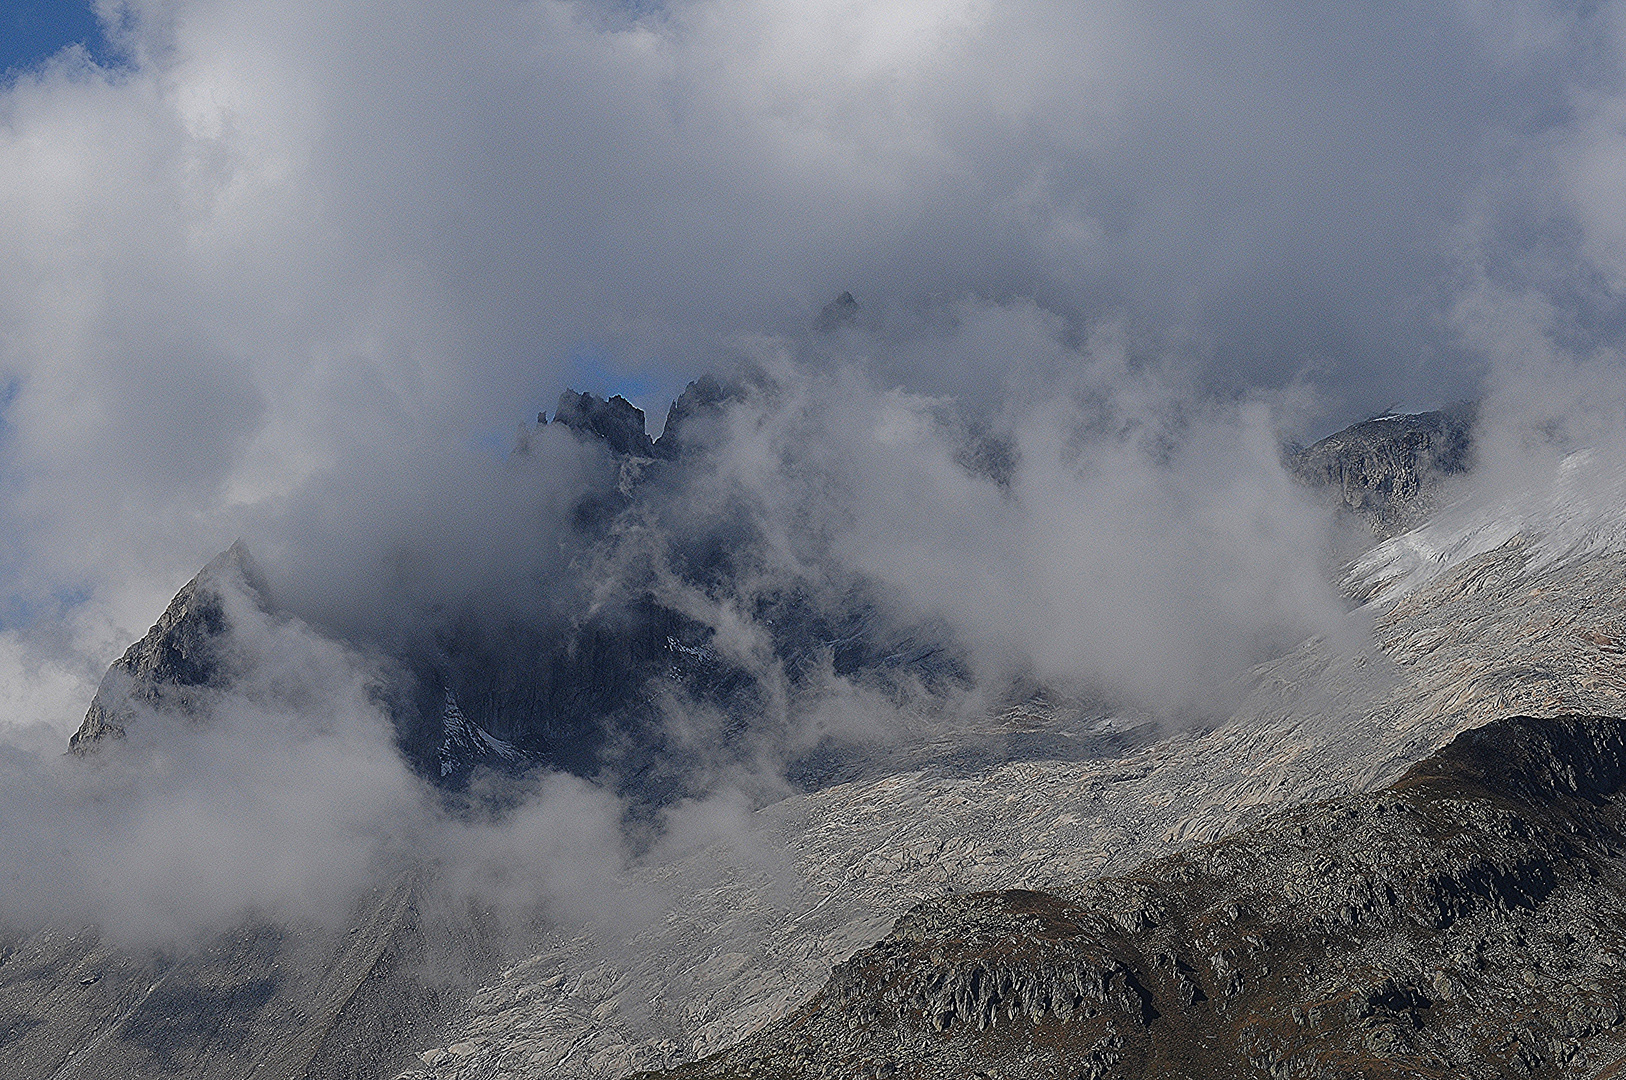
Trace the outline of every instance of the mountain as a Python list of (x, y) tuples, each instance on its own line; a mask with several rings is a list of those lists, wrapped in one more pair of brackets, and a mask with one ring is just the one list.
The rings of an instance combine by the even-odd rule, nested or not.
[(946, 897), (915, 906), (885, 938), (843, 963), (808, 1003), (724, 1053), (662, 1075), (681, 1078), (854, 1076), (885, 1077), (1057, 1076), (1202, 1078), (1613, 1075), (1626, 1059), (1626, 815), (1616, 799), (1626, 781), (1626, 722), (1612, 717), (1503, 719), (1460, 735), (1384, 789), (1285, 809), (1234, 835), (1144, 864), (1128, 876), (1081, 882), (1056, 893), (1006, 889)]
[[(1444, 520), (1380, 544), (1352, 564), (1344, 589), (1363, 606), (1352, 614), (1367, 644), (1354, 650), (1316, 639), (1256, 669), (1240, 707), (1213, 729), (1095, 744), (1074, 755), (951, 767), (933, 763), (788, 799), (756, 811), (753, 834), (645, 872), (674, 898), (665, 920), (610, 950), (590, 935), (573, 938), (510, 968), (478, 997), (484, 1006), (459, 1035), (459, 1054), (426, 1051), (433, 1077), (616, 1076), (721, 1051), (810, 1001), (840, 962), (885, 934), (900, 912), (947, 895), (1016, 889), (1056, 893), (1104, 875), (1142, 874), (1148, 862), (1259, 827), (1274, 813), (1382, 790), (1467, 730), (1516, 716), (1626, 716), (1626, 680), (1619, 643), (1626, 640), (1626, 614), (1597, 600), (1626, 588), (1626, 543), (1598, 523), (1621, 517), (1616, 505), (1572, 512), (1562, 494), (1511, 509), (1503, 503), (1458, 505)], [(751, 855), (764, 848), (781, 854), (766, 866)], [(755, 1050), (719, 1061), (743, 1067)], [(1103, 717), (1097, 729), (1110, 733), (1117, 720)], [(825, 1061), (841, 1076), (850, 1063)]]
[(1288, 467), (1303, 482), (1326, 493), (1339, 506), (1365, 522), (1374, 536), (1384, 540), (1424, 523), (1437, 507), (1437, 495), (1443, 483), (1470, 470), (1473, 460), (1472, 430), (1477, 408), (1466, 404), (1444, 410), (1411, 415), (1387, 415), (1361, 422), (1289, 454)]
[[(1400, 1075), (1504, 1075), (1498, 1062), (1524, 1061), (1530, 1075), (1580, 1075), (1612, 1045), (1611, 982), (1593, 961), (1564, 960), (1544, 928), (1608, 944), (1619, 729), (1626, 712), (1626, 613), (1600, 600), (1626, 588), (1626, 546), (1613, 504), (1576, 510), (1558, 494), (1521, 507), (1461, 500), (1361, 554), (1347, 569), (1353, 641), (1311, 640), (1254, 670), (1234, 712), (1204, 728), (1162, 732), (1141, 718), (1029, 688), (982, 721), (872, 749), (831, 741), (791, 761), (801, 792), (757, 809), (734, 837), (672, 860), (636, 862), (627, 886), (662, 901), (663, 918), (621, 930), (563, 930), (498, 962), (472, 930), (423, 921), (410, 879), (361, 902), (356, 924), (391, 928), (356, 941), (269, 925), (250, 927), (173, 970), (222, 1034), (191, 1033), (187, 1051), (129, 1050), (127, 1010), (158, 969), (68, 934), (18, 942), (0, 969), (0, 1001), (70, 1000), (80, 984), (118, 993), (27, 1015), (25, 1038), (0, 1041), (0, 1073), (43, 1078), (79, 1054), (122, 1076), (167, 1059), (176, 1075), (235, 1075), (269, 1046), (329, 1048), (357, 1024), (398, 1035), (290, 1062), (289, 1075), (397, 1075), (416, 1078), (603, 1077), (674, 1068), (705, 1075), (1044, 1075), (1061, 1053), (1087, 1076), (1161, 1075), (1212, 1051), (1213, 1075), (1345, 1075), (1370, 1066)], [(613, 616), (502, 626), (449, 616), (380, 666), (403, 753), (428, 780), (455, 794), (477, 774), (557, 767), (590, 775), (610, 764), (624, 796), (656, 806), (685, 792), (683, 748), (660, 742), (656, 691), (671, 687), (744, 728), (764, 699), (763, 675), (717, 647), (716, 629), (650, 591), (631, 590)], [(240, 545), (210, 564), (108, 675), (73, 746), (85, 753), (154, 707), (194, 710), (236, 676), (233, 618), (270, 602)], [(793, 694), (825, 664), (869, 685), (953, 686), (962, 676), (952, 641), (930, 627), (895, 625), (871, 587), (855, 580), (834, 601), (783, 590), (752, 597), (781, 691)], [(708, 379), (685, 390), (658, 441), (639, 442), (643, 415), (627, 404), (567, 393), (554, 419), (617, 464), (615, 486), (588, 494), (574, 524), (591, 549), (621, 555), (631, 524), (685, 493), (738, 390)], [(1323, 464), (1298, 474), (1348, 507), (1412, 515), (1472, 456), (1447, 414), (1375, 420), (1302, 452)], [(728, 590), (755, 540), (748, 523), (719, 519), (669, 555), (685, 588)], [(422, 967), (386, 956), (483, 954), (456, 979), (422, 980)], [(283, 1005), (326, 985), (349, 1005), (312, 1011)], [(1460, 908), (1440, 927), (1417, 922), (1434, 898), (1458, 895)], [(1475, 1022), (1521, 1041), (1508, 1053), (1472, 1041)], [(1518, 1003), (1537, 993), (1565, 1004), (1531, 1018)], [(1319, 951), (1329, 958), (1312, 972), (1295, 965)]]
[[(644, 413), (618, 394), (606, 400), (589, 393), (578, 393), (568, 390), (561, 395), (552, 420), (584, 435), (601, 439), (616, 453), (626, 456), (648, 458), (654, 456), (654, 446), (647, 433)], [(539, 415), (538, 424), (546, 423), (544, 416)]]
[[(578, 572), (592, 586), (551, 616), (493, 617), (487, 612), (450, 612), (427, 617), (418, 638), (401, 648), (397, 727), (406, 753), (426, 775), (465, 779), (471, 766), (445, 769), (446, 695), (455, 699), (465, 720), (515, 751), (511, 761), (557, 767), (581, 775), (615, 774), (620, 791), (638, 803), (656, 807), (691, 794), (690, 773), (711, 767), (669, 737), (671, 709), (718, 717), (723, 754), (755, 754), (745, 719), (773, 712), (775, 700), (815, 692), (826, 671), (884, 692), (901, 685), (939, 687), (965, 681), (951, 644), (931, 626), (899, 625), (882, 617), (872, 584), (845, 574), (819, 575), (816, 589), (794, 580), (768, 582), (760, 569), (772, 540), (747, 510), (716, 496), (712, 450), (726, 434), (728, 409), (748, 391), (739, 385), (703, 376), (672, 402), (660, 439), (648, 439), (643, 412), (624, 399), (565, 391), (548, 425), (562, 426), (614, 466), (615, 484), (583, 494), (571, 511)], [(789, 768), (794, 781), (809, 788), (850, 777), (866, 768), (860, 748), (827, 741), (807, 749)], [(740, 620), (765, 639), (742, 657), (734, 646), (719, 647), (719, 633)], [(717, 503), (708, 516), (693, 509)]]
[[(424, 612), (407, 637), (384, 644), (360, 643), (382, 657), (383, 688), (402, 752), (420, 774), (443, 788), (460, 789), (481, 772), (517, 773), (542, 765), (590, 777), (613, 771), (622, 792), (638, 803), (656, 807), (689, 794), (688, 771), (707, 766), (668, 737), (667, 709), (707, 710), (723, 718), (721, 739), (748, 756), (744, 718), (765, 713), (776, 696), (799, 693), (828, 671), (884, 692), (889, 685), (949, 685), (965, 678), (946, 641), (930, 627), (893, 625), (881, 617), (868, 584), (852, 579), (834, 602), (792, 585), (740, 590), (763, 539), (752, 520), (727, 514), (692, 527), (659, 550), (649, 550), (650, 522), (709, 479), (705, 453), (718, 437), (725, 407), (743, 391), (709, 377), (694, 381), (672, 405), (661, 439), (650, 441), (642, 412), (624, 399), (565, 391), (549, 423), (569, 430), (615, 465), (615, 484), (583, 495), (572, 512), (573, 541), (593, 585), (562, 611), (527, 614), (451, 609)], [(172, 709), (189, 716), (210, 691), (229, 684), (240, 650), (233, 644), (232, 603), (269, 611), (266, 585), (241, 541), (214, 560), (178, 594), (150, 632), (109, 669), (71, 746), (79, 753), (118, 736), (141, 710)], [(789, 771), (798, 784), (814, 787), (891, 765), (891, 754), (867, 764), (863, 750), (834, 740), (807, 748)], [(766, 655), (742, 659), (715, 645), (719, 627), (698, 616), (684, 593), (726, 614), (735, 609), (768, 637)]]

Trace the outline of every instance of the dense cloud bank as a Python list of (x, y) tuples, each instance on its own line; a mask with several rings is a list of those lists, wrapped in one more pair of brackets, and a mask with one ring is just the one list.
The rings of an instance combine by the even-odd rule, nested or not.
[(428, 866), (432, 872), (420, 888), (425, 911), (480, 896), (489, 910), (570, 920), (631, 918), (638, 902), (611, 889), (625, 860), (614, 799), (586, 783), (561, 774), (538, 777), (527, 788), (524, 804), (501, 820), (451, 816), (405, 765), (377, 693), (381, 675), (375, 662), (313, 632), (299, 620), (269, 615), (242, 589), (222, 590), (231, 633), (226, 686), (195, 691), (189, 709), (154, 708), (128, 718), (125, 738), (85, 759), (0, 748), (5, 828), (0, 834), (6, 886), (0, 914), (8, 929), (99, 922), (116, 942), (177, 944), (248, 914), (340, 925), (357, 890)]
[[(70, 50), (0, 89), (0, 758), (6, 775), (0, 847), (29, 913), (72, 902), (105, 912), (103, 881), (129, 882), (127, 925), (165, 933), (255, 904), (311, 909), (407, 853), (446, 850), (470, 889), (522, 849), (514, 879), (567, 907), (623, 865), (622, 806), (603, 784), (551, 773), (506, 824), (454, 823), (395, 753), (376, 687), (429, 626), (478, 615), (558, 628), (652, 595), (767, 689), (759, 725), (743, 735), (695, 701), (669, 701), (664, 731), (689, 764), (670, 835), (690, 844), (785, 787), (785, 764), (825, 737), (909, 739), (921, 699), (942, 723), (1040, 683), (1180, 717), (1215, 708), (1214, 691), (1258, 657), (1308, 634), (1350, 632), (1324, 571), (1327, 516), (1283, 475), (1278, 447), (1381, 411), (1482, 398), (1481, 469), (1494, 491), (1518, 489), (1584, 447), (1611, 460), (1626, 410), (1618, 353), (1623, 274), (1620, 7), (1531, 2), (1342, 5), (1326, 13), (1270, 3), (763, 2), (378, 4), (131, 2), (101, 5), (124, 63), (103, 69)], [(106, 667), (200, 565), (241, 535), (267, 568), (275, 613), (244, 611), (267, 662), (182, 739), (160, 715), (97, 766), (56, 758)], [(565, 388), (627, 394), (658, 417), (689, 380), (711, 370), (745, 388), (714, 418), (705, 453), (645, 487), (601, 446), (530, 420)], [(833, 612), (860, 594), (886, 629), (943, 644), (956, 675), (935, 688), (786, 674), (762, 617), (782, 597)], [(716, 540), (739, 545), (726, 587), (711, 588), (682, 568)]]

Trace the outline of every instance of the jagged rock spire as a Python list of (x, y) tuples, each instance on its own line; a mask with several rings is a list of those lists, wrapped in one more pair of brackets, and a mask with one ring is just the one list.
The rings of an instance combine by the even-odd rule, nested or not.
[(101, 682), (79, 730), (70, 738), (70, 751), (85, 754), (104, 738), (121, 738), (137, 707), (173, 707), (190, 714), (196, 707), (199, 689), (221, 683), (221, 640), (231, 629), (225, 595), (230, 589), (249, 596), (262, 609), (269, 603), (266, 585), (245, 544), (240, 539), (208, 563), (176, 596), (148, 633), (113, 663)]
[(618, 453), (639, 457), (653, 457), (653, 445), (647, 433), (644, 413), (619, 394), (606, 400), (589, 393), (566, 390), (559, 399), (552, 422), (561, 424), (581, 434), (602, 438)]

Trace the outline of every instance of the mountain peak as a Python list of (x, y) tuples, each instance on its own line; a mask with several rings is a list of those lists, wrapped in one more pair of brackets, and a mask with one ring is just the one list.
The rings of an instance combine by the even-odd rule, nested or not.
[(653, 445), (647, 433), (645, 414), (622, 396), (616, 395), (606, 400), (590, 393), (567, 390), (559, 397), (552, 423), (562, 424), (579, 434), (603, 439), (617, 453), (638, 457), (653, 457)]
[(226, 597), (232, 593), (247, 597), (256, 607), (267, 608), (268, 592), (263, 577), (241, 538), (210, 561), (175, 597), (147, 634), (112, 664), (99, 686), (79, 730), (70, 739), (70, 751), (84, 755), (103, 739), (123, 737), (126, 723), (139, 707), (173, 706), (184, 713), (194, 712), (198, 689), (221, 683), (220, 644), (231, 623)]
[(1473, 456), (1472, 431), (1477, 411), (1469, 404), (1436, 411), (1407, 415), (1387, 414), (1357, 423), (1291, 455), (1288, 467), (1301, 481), (1329, 492), (1341, 506), (1365, 519), (1376, 537), (1384, 540), (1419, 525), (1434, 509), (1434, 493), (1443, 479), (1469, 471)]
[(850, 291), (844, 291), (823, 307), (814, 323), (814, 329), (821, 333), (831, 333), (843, 326), (856, 323), (860, 306)]

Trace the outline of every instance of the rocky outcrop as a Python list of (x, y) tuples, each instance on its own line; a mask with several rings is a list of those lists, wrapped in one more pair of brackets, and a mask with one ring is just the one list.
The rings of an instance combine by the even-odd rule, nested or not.
[[(269, 613), (269, 593), (246, 545), (239, 541), (212, 560), (173, 599), (153, 628), (108, 669), (79, 729), (70, 739), (70, 751), (83, 756), (104, 740), (124, 737), (127, 726), (142, 712), (164, 711), (194, 719), (203, 719), (209, 696), (231, 692), (233, 681), (254, 658), (240, 655), (234, 643), (235, 622), (249, 605), (261, 614)], [(445, 689), (442, 708), (430, 718), (433, 725), (419, 764), (428, 777), (453, 790), (464, 786), (480, 770), (522, 770), (535, 762), (535, 756), (497, 737), (463, 713), (452, 690)], [(392, 686), (382, 702), (404, 719), (411, 710), (412, 673), (402, 663), (389, 669), (400, 686)], [(400, 734), (404, 750), (408, 734), (404, 729)]]
[(698, 452), (715, 440), (727, 405), (743, 396), (742, 388), (705, 374), (688, 384), (669, 409), (662, 433), (654, 447), (655, 456), (667, 460), (678, 460), (690, 453)]
[(1472, 466), (1472, 430), (1476, 410), (1467, 405), (1423, 414), (1385, 416), (1358, 423), (1289, 456), (1289, 469), (1304, 483), (1327, 492), (1336, 503), (1365, 521), (1374, 535), (1383, 540), (1421, 524), (1436, 507), (1435, 497), (1443, 480), (1467, 472)]
[(805, 1006), (729, 1051), (666, 1075), (675, 1077), (978, 1076), (1205, 1077), (1601, 1077), (1626, 1056), (1626, 810), (1615, 803), (1626, 775), (1626, 722), (1611, 717), (1511, 718), (1462, 735), (1383, 791), (1292, 808), (1227, 839), (1147, 864), (1131, 875), (1084, 884), (1058, 894), (997, 891), (930, 902), (901, 918), (890, 936), (846, 962)]
[[(552, 422), (561, 424), (581, 434), (602, 439), (617, 453), (637, 457), (652, 457), (653, 445), (647, 433), (644, 413), (618, 394), (606, 400), (591, 394), (566, 390), (559, 398)], [(540, 415), (537, 422), (545, 422)]]
[(70, 739), (70, 749), (83, 754), (104, 739), (122, 737), (126, 724), (138, 709), (172, 709), (188, 715), (196, 711), (200, 690), (221, 685), (227, 677), (223, 651), (230, 625), (229, 596), (239, 595), (263, 607), (267, 598), (264, 584), (244, 544), (240, 540), (205, 566), (175, 597), (150, 631), (111, 665), (89, 707), (80, 729)]
[[(957, 686), (964, 673), (939, 628), (889, 625), (866, 583), (836, 567), (802, 581), (761, 573), (765, 545), (772, 544), (748, 500), (722, 497), (709, 453), (726, 439), (731, 407), (751, 392), (743, 383), (704, 376), (689, 384), (672, 405), (659, 441), (648, 442), (642, 413), (624, 400), (567, 391), (552, 420), (593, 444), (617, 467), (615, 484), (585, 493), (572, 508), (573, 572), (534, 619), (494, 617), (487, 611), (434, 613), (401, 659), (414, 682), (397, 725), (403, 747), (421, 773), (458, 787), (470, 769), (444, 760), (449, 747), (466, 765), (477, 758), (496, 769), (535, 762), (584, 775), (615, 774), (625, 794), (644, 808), (685, 796), (688, 775), (703, 768), (692, 746), (670, 738), (669, 714), (674, 707), (718, 717), (721, 742), (748, 741), (753, 719), (773, 712), (780, 695), (812, 694), (829, 672), (876, 691)], [(841, 746), (817, 745), (789, 766), (792, 782), (809, 788), (848, 779), (871, 768)], [(716, 645), (718, 632), (744, 616), (761, 645), (749, 656)], [(448, 724), (443, 701), (449, 691), (458, 703), (457, 724)], [(515, 752), (492, 754), (476, 728)]]

